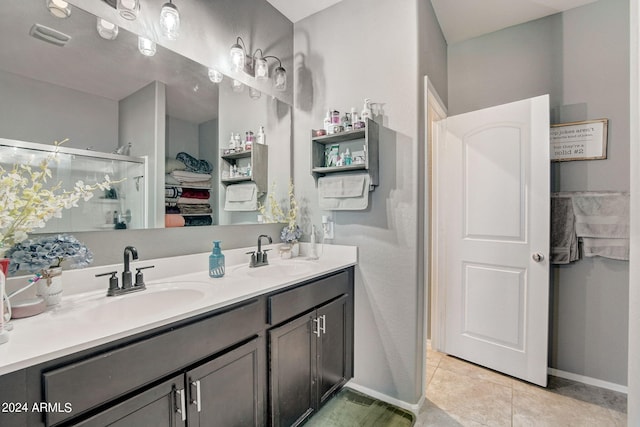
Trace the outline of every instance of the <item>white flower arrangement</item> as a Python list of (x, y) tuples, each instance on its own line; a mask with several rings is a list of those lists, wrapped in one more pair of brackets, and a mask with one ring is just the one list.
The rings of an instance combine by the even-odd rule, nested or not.
[(69, 191), (61, 188), (61, 183), (46, 188), (47, 181), (52, 175), (49, 165), (52, 161), (56, 161), (57, 147), (67, 140), (54, 143), (56, 150), (44, 159), (36, 166), (22, 164), (14, 165), (11, 170), (6, 170), (0, 166), (0, 257), (10, 247), (27, 239), (29, 233), (38, 228), (43, 228), (48, 220), (54, 217), (58, 218), (62, 216), (62, 210), (77, 207), (80, 199), (86, 201), (92, 198), (95, 190), (108, 190), (113, 182), (107, 174), (103, 182), (90, 185), (80, 181), (76, 182), (73, 189)]
[(303, 232), (297, 224), (297, 218), (299, 206), (295, 196), (293, 181), (290, 181), (288, 191), (288, 207), (286, 207), (286, 211), (276, 199), (275, 195), (276, 185), (274, 182), (268, 196), (268, 205), (269, 209), (267, 209), (267, 205), (259, 203), (258, 209), (263, 218), (264, 222), (269, 223), (287, 223), (281, 233), (281, 240), (290, 243), (299, 239)]

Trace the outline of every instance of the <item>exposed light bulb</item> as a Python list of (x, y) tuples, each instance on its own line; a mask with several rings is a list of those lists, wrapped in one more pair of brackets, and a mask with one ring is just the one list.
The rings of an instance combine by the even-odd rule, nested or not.
[(268, 67), (267, 60), (263, 58), (256, 58), (254, 62), (255, 79), (258, 80), (266, 80), (268, 77)]
[(210, 80), (214, 83), (220, 83), (223, 79), (223, 75), (220, 71), (215, 68), (209, 68), (208, 71), (208, 76)]
[(274, 73), (274, 86), (277, 91), (285, 91), (287, 87), (287, 79), (286, 72), (284, 68), (280, 66), (281, 67), (277, 67)]
[(234, 44), (230, 50), (230, 55), (232, 67), (232, 70), (238, 72), (244, 70), (245, 60), (245, 53), (243, 48), (238, 44)]
[(110, 22), (98, 17), (97, 20), (97, 31), (99, 35), (103, 38), (107, 40), (113, 40), (117, 37), (119, 29), (116, 25)]
[(233, 91), (238, 93), (243, 92), (244, 88), (244, 84), (241, 82), (235, 79), (233, 79), (232, 84), (232, 89)]
[(252, 87), (249, 87), (249, 97), (254, 100), (256, 100), (260, 98), (261, 96), (261, 92), (258, 90)]
[(163, 4), (160, 15), (160, 25), (162, 33), (164, 36), (171, 40), (175, 40), (178, 38), (180, 26), (180, 16), (177, 7), (170, 2)]
[(117, 9), (120, 15), (124, 18), (128, 20), (136, 20), (137, 16), (140, 9), (140, 5), (139, 0), (117, 0)]
[(63, 0), (47, 0), (47, 7), (52, 15), (58, 18), (65, 18), (69, 17), (71, 13), (71, 9), (69, 3)]
[(155, 55), (156, 51), (156, 43), (146, 38), (139, 36), (138, 41), (138, 48), (140, 52), (141, 53), (146, 56), (150, 57)]

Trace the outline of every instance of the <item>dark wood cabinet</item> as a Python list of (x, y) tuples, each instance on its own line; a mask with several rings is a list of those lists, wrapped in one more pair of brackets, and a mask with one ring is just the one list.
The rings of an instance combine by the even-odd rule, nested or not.
[(188, 418), (189, 426), (216, 427), (258, 427), (264, 425), (264, 389), (266, 378), (264, 367), (264, 341), (263, 337), (258, 337), (245, 344), (191, 370), (186, 373), (186, 386), (189, 391)]
[(25, 402), (30, 408), (35, 404), (54, 408), (61, 404), (61, 410), (0, 413), (0, 426), (5, 427), (119, 426), (230, 427), (294, 426), (302, 423), (353, 376), (353, 268), (351, 267), (216, 310), (0, 376), (0, 398), (7, 402)]
[(305, 314), (269, 331), (270, 355), (270, 386), (271, 420), (273, 426), (296, 426), (302, 423), (341, 387), (352, 375), (352, 336), (351, 295), (345, 294), (330, 302), (321, 306), (309, 313)]
[(180, 427), (186, 425), (184, 394), (184, 384), (183, 375), (178, 375), (134, 396), (91, 417), (74, 425), (82, 427), (138, 427), (143, 426), (166, 427)]

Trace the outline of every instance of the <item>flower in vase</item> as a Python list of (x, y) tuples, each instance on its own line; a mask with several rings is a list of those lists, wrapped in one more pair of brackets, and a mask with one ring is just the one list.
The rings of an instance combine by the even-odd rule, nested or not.
[(68, 260), (71, 268), (83, 268), (91, 264), (93, 260), (93, 254), (86, 246), (71, 235), (65, 234), (59, 234), (57, 235), (47, 236), (36, 239), (28, 239), (16, 244), (6, 252), (6, 257), (10, 259), (9, 273), (14, 274), (20, 270), (34, 273), (51, 268), (59, 267), (63, 261)]
[(292, 243), (298, 241), (302, 235), (302, 229), (297, 225), (292, 226), (294, 227), (288, 226), (284, 227), (281, 232), (281, 241), (288, 243)]

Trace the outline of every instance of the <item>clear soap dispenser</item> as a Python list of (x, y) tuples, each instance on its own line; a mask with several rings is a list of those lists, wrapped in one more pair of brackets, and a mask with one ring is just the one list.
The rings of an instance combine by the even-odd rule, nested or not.
[(225, 272), (225, 257), (222, 253), (220, 246), (220, 241), (217, 240), (213, 242), (214, 246), (212, 252), (209, 257), (209, 276), (213, 278), (220, 278), (224, 276)]

